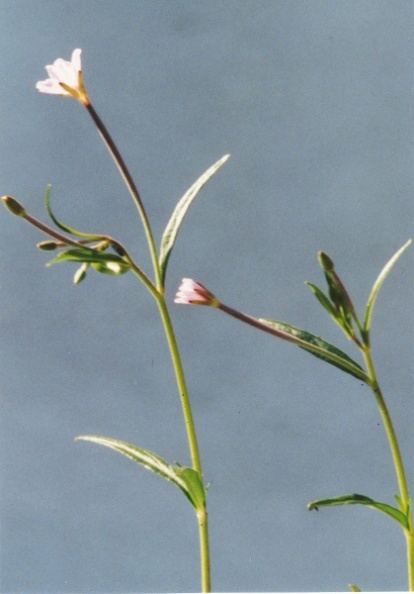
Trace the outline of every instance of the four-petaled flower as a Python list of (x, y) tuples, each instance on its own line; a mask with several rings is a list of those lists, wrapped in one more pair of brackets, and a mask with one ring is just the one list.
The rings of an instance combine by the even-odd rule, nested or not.
[(189, 278), (184, 278), (175, 297), (174, 302), (180, 304), (206, 305), (214, 307), (219, 307), (220, 304), (216, 297), (201, 284)]
[(68, 97), (73, 97), (85, 106), (91, 103), (84, 87), (81, 66), (81, 49), (75, 49), (72, 54), (71, 62), (59, 58), (51, 65), (47, 65), (46, 68), (49, 78), (45, 80), (36, 83), (36, 87), (41, 93), (56, 94)]

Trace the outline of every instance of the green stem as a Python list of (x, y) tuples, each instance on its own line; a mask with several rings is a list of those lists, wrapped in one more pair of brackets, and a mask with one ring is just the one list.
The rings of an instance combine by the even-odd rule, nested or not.
[[(198, 473), (202, 481), (203, 479), (202, 468), (198, 444), (191, 406), (184, 373), (174, 332), (165, 299), (163, 295), (158, 293), (157, 302), (165, 330), (173, 364), (185, 422), (190, 451), (193, 467)], [(199, 527), (200, 549), (202, 592), (210, 592), (211, 588), (210, 575), (210, 564), (208, 526), (208, 518), (206, 506), (201, 510), (197, 510), (197, 515)]]
[(142, 202), (140, 195), (133, 179), (118, 149), (108, 131), (106, 127), (97, 113), (91, 103), (84, 105), (95, 124), (119, 171), (135, 203), (141, 218), (146, 236), (151, 256), (157, 287), (161, 288), (161, 277), (158, 262), (157, 250), (155, 244), (152, 232), (147, 215)]
[(201, 576), (202, 592), (206, 593), (211, 592), (210, 566), (209, 551), (208, 517), (208, 516), (206, 507), (197, 514), (199, 526), (200, 547), (201, 567)]
[(367, 368), (368, 375), (371, 381), (370, 385), (374, 394), (382, 419), (389, 444), (393, 460), (404, 513), (408, 513), (409, 527), (405, 532), (407, 547), (408, 581), (409, 587), (409, 591), (414, 591), (414, 544), (413, 521), (408, 484), (398, 441), (389, 411), (379, 385), (369, 346), (365, 345), (362, 349), (363, 354)]
[[(95, 124), (103, 140), (115, 162), (128, 189), (136, 205), (142, 221), (150, 251), (155, 278), (155, 287), (125, 251), (125, 255), (136, 275), (142, 280), (156, 300), (162, 319), (171, 355), (181, 402), (193, 467), (198, 473), (202, 481), (202, 469), (194, 422), (187, 387), (177, 344), (165, 299), (160, 267), (158, 261), (158, 256), (150, 224), (139, 193), (134, 181), (121, 155), (104, 124), (90, 102), (84, 104)], [(203, 592), (210, 592), (210, 568), (207, 512), (205, 507), (201, 510), (197, 510), (200, 541), (201, 575)]]
[(187, 387), (176, 340), (168, 310), (164, 296), (159, 294), (157, 302), (165, 330), (168, 343), (175, 372), (178, 389), (180, 396), (186, 427), (193, 466), (198, 473), (202, 475), (201, 463), (195, 429), (188, 392)]

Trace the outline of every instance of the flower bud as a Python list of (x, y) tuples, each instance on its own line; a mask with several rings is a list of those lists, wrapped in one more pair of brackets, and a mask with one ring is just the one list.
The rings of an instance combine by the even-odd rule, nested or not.
[(219, 307), (220, 303), (212, 293), (199, 283), (189, 278), (184, 278), (175, 297), (174, 302), (178, 304), (205, 305), (213, 307)]
[(83, 263), (77, 270), (75, 273), (73, 281), (75, 285), (77, 285), (81, 282), (83, 281), (86, 276), (88, 268), (88, 264), (87, 263)]
[(318, 252), (318, 259), (320, 264), (324, 271), (329, 272), (333, 271), (334, 269), (334, 264), (330, 257), (325, 253), (325, 252), (322, 251)]
[(49, 241), (44, 241), (37, 244), (37, 247), (42, 250), (47, 251), (52, 251), (58, 248), (59, 246), (56, 241), (47, 240)]
[(23, 217), (26, 216), (26, 212), (24, 208), (17, 200), (10, 196), (3, 196), (2, 199), (4, 206), (13, 214), (17, 216)]

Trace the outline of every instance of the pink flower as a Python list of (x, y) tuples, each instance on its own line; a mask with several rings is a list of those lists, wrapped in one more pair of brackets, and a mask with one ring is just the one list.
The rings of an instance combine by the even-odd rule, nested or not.
[(219, 307), (219, 303), (215, 296), (211, 293), (201, 284), (189, 278), (184, 278), (175, 297), (174, 302), (180, 304), (185, 304), (206, 305), (214, 307)]
[(45, 80), (36, 83), (36, 87), (41, 93), (56, 94), (68, 97), (74, 97), (84, 105), (89, 105), (90, 101), (84, 87), (82, 75), (81, 62), (81, 49), (75, 49), (72, 54), (71, 62), (59, 58), (51, 65), (47, 65), (46, 68), (49, 78)]

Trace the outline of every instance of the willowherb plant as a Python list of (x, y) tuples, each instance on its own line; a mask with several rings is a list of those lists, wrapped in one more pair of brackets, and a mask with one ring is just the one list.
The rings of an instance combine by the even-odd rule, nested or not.
[[(200, 547), (201, 587), (204, 592), (210, 591), (211, 587), (206, 491), (192, 411), (181, 360), (165, 296), (165, 284), (168, 262), (184, 217), (200, 190), (228, 159), (230, 155), (225, 155), (214, 164), (194, 183), (177, 204), (165, 228), (158, 248), (141, 198), (135, 183), (112, 138), (93, 106), (84, 86), (81, 64), (81, 49), (75, 49), (70, 62), (60, 59), (46, 67), (49, 78), (36, 84), (40, 92), (74, 98), (86, 108), (116, 164), (137, 208), (144, 230), (152, 263), (152, 277), (144, 272), (120, 241), (105, 234), (91, 234), (78, 231), (58, 220), (52, 211), (50, 203), (50, 185), (45, 192), (45, 207), (54, 227), (48, 225), (29, 214), (15, 198), (6, 195), (1, 199), (11, 213), (24, 219), (51, 238), (38, 244), (38, 249), (59, 252), (47, 265), (75, 261), (79, 266), (74, 276), (75, 285), (81, 283), (91, 271), (114, 276), (131, 272), (136, 275), (153, 297), (158, 308), (169, 348), (186, 428), (192, 467), (183, 467), (177, 463), (171, 464), (157, 454), (135, 445), (107, 437), (83, 435), (75, 439), (97, 443), (120, 453), (171, 482), (183, 492), (194, 509), (198, 523)], [(402, 458), (395, 430), (379, 384), (371, 353), (370, 333), (373, 309), (381, 286), (396, 262), (410, 244), (410, 239), (398, 250), (381, 271), (371, 290), (362, 319), (358, 317), (350, 297), (329, 256), (322, 251), (317, 255), (327, 283), (327, 294), (313, 284), (308, 284), (315, 297), (362, 355), (363, 366), (340, 349), (315, 335), (286, 323), (270, 319), (252, 317), (224, 304), (199, 282), (184, 278), (174, 300), (177, 304), (210, 306), (256, 328), (283, 340), (290, 342), (370, 386), (378, 406), (391, 451), (399, 492), (395, 497), (396, 504), (391, 505), (360, 494), (343, 495), (312, 501), (307, 508), (311, 510), (323, 507), (354, 504), (364, 505), (382, 512), (397, 522), (405, 535), (407, 546), (408, 584), (410, 591), (414, 591), (414, 530), (410, 496)], [(358, 591), (357, 585), (350, 585), (351, 590)]]

